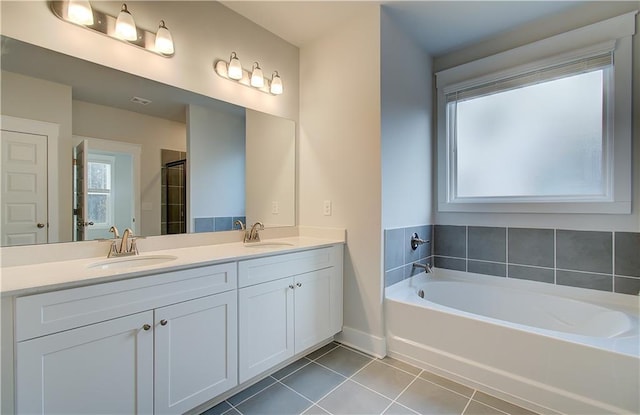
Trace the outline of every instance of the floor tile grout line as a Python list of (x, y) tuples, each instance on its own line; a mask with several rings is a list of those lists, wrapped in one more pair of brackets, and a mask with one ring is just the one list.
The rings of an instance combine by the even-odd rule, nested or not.
[[(419, 376), (421, 380), (428, 382), (434, 385), (461, 396), (466, 398), (470, 397), (465, 395), (464, 394), (454, 390), (430, 380), (423, 378)], [(448, 380), (453, 383), (455, 383), (461, 386), (466, 387), (473, 390), (472, 397), (476, 390), (467, 386), (454, 381), (443, 377), (444, 379)], [(427, 371), (426, 372), (439, 376), (434, 373), (424, 370), (423, 371), (423, 372)]]
[(400, 392), (385, 409), (382, 413), (383, 413), (390, 408), (393, 404), (397, 404), (403, 407), (408, 409), (413, 412), (417, 414), (419, 414), (419, 413), (397, 401), (397, 400), (419, 377), (419, 375), (425, 370), (421, 370), (418, 374), (414, 375), (414, 377), (410, 383), (401, 391)]
[[(332, 342), (327, 344), (327, 345), (332, 344), (336, 347), (334, 347), (319, 356), (313, 359), (308, 358), (308, 355), (314, 353), (315, 351), (310, 353), (303, 357), (306, 358), (313, 362), (314, 361), (326, 355), (334, 350), (342, 345), (333, 341)], [(319, 347), (318, 351), (320, 349)]]
[[(279, 383), (286, 388), (290, 390), (304, 399), (310, 402), (311, 402), (311, 406), (305, 408), (305, 412), (306, 411), (315, 405), (319, 407), (328, 413), (330, 414), (332, 413), (319, 405), (318, 406), (319, 399), (318, 401), (314, 401), (297, 391), (291, 387), (283, 383), (278, 380), (277, 383)], [(346, 381), (347, 379), (343, 380)]]
[[(235, 409), (239, 411), (240, 412), (236, 407), (242, 404), (248, 400), (254, 397), (265, 390), (271, 387), (276, 383), (279, 381), (276, 379), (271, 375), (270, 375), (255, 383), (254, 385), (260, 382), (265, 379), (269, 378), (269, 377), (273, 379), (275, 381), (270, 384), (264, 388), (239, 402), (238, 403), (237, 405), (233, 405), (228, 399), (224, 400)], [(252, 385), (248, 387), (247, 388), (247, 389), (252, 386), (254, 386)], [(241, 394), (242, 391), (237, 392)], [(235, 396), (234, 394), (232, 397)]]
[(466, 404), (461, 413), (461, 415), (464, 415), (467, 409), (473, 400), (473, 396), (475, 396), (476, 390), (474, 390), (471, 396), (468, 400)]
[[(383, 361), (383, 359), (377, 359), (377, 361), (388, 366), (399, 370), (412, 376), (418, 376), (422, 371), (422, 369), (419, 370), (421, 371), (417, 373), (419, 374), (415, 374), (386, 362)], [(409, 364), (400, 360), (395, 359), (393, 359), (406, 364), (409, 365)], [(417, 369), (419, 369), (414, 366), (411, 366)]]
[[(359, 372), (372, 363), (376, 359), (366, 356), (371, 360), (361, 368), (348, 377), (312, 359), (311, 363), (314, 363), (321, 367), (330, 371), (344, 378), (342, 381), (324, 395), (320, 397), (317, 401), (313, 403), (331, 415), (331, 412), (319, 405), (319, 402), (325, 398), (345, 383), (350, 380), (352, 376)], [(337, 347), (317, 358), (318, 359), (334, 350), (338, 347), (343, 347), (339, 343)], [(282, 384), (297, 393), (301, 394), (284, 383)], [(280, 380), (275, 380), (278, 382)], [(305, 399), (309, 399), (305, 397)]]
[[(304, 365), (287, 374), (281, 378), (279, 379), (275, 378), (272, 373), (271, 377), (272, 377), (278, 381), (280, 381), (287, 378), (296, 373), (302, 369), (306, 367), (315, 361), (308, 359), (306, 356), (298, 360), (306, 359), (308, 360)], [(289, 366), (286, 366), (279, 370), (281, 370)], [(295, 363), (295, 361), (291, 363), (291, 364)], [(276, 373), (278, 372), (274, 372), (274, 374)]]

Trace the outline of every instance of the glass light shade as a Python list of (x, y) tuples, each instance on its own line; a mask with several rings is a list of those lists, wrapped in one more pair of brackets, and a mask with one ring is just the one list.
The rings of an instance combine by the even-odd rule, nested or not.
[(228, 68), (228, 77), (235, 80), (240, 80), (243, 76), (243, 70), (240, 62), (235, 52), (232, 52), (229, 63)]
[(263, 73), (257, 62), (254, 65), (251, 76), (251, 86), (258, 88), (262, 88), (264, 85), (264, 80)]
[(120, 12), (116, 20), (115, 33), (116, 36), (124, 40), (133, 41), (137, 40), (137, 31), (133, 17), (129, 12), (127, 8), (126, 4), (123, 4)]
[(270, 92), (275, 95), (279, 95), (283, 93), (283, 86), (281, 78), (280, 79), (279, 75), (277, 71), (273, 74), (270, 88)]
[(68, 6), (67, 13), (68, 19), (75, 23), (83, 25), (94, 25), (93, 12), (90, 4), (88, 0), (71, 0), (68, 2)]
[(159, 28), (156, 34), (155, 45), (156, 51), (166, 55), (172, 55), (174, 52), (174, 46), (171, 33), (166, 27), (164, 21), (161, 21)]

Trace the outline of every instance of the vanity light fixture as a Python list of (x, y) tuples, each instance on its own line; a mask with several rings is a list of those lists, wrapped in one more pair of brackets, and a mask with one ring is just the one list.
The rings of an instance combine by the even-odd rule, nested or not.
[(75, 24), (90, 30), (164, 57), (170, 57), (174, 55), (174, 44), (171, 34), (162, 20), (156, 33), (136, 27), (133, 17), (129, 11), (126, 4), (122, 4), (120, 13), (116, 17), (94, 9), (91, 5), (89, 0), (64, 0), (60, 1), (49, 1), (50, 8), (56, 17), (64, 21)]
[(243, 77), (243, 70), (240, 62), (236, 54), (236, 52), (232, 52), (230, 58), (228, 69), (228, 77), (235, 80), (241, 80)]
[(272, 78), (270, 88), (270, 92), (275, 95), (279, 95), (283, 93), (283, 86), (282, 81), (277, 71), (274, 71), (273, 75), (272, 73)]
[(124, 40), (133, 41), (137, 40), (137, 31), (134, 19), (130, 12), (129, 12), (125, 3), (123, 3), (119, 14), (116, 21), (115, 32), (116, 36)]
[(68, 3), (67, 12), (68, 18), (75, 23), (82, 25), (87, 25), (89, 26), (94, 24), (93, 11), (90, 4), (88, 0), (70, 0)]
[(255, 62), (252, 68), (251, 78), (250, 82), (251, 86), (258, 88), (262, 88), (264, 85), (264, 80), (263, 73), (258, 63), (259, 62)]
[(161, 20), (158, 30), (156, 34), (155, 43), (155, 47), (157, 51), (165, 55), (174, 55), (174, 46), (172, 36), (170, 32), (167, 28), (165, 24), (164, 20)]
[(283, 88), (282, 81), (277, 71), (274, 72), (271, 80), (265, 78), (261, 67), (258, 62), (254, 63), (250, 71), (243, 69), (237, 56), (236, 52), (232, 52), (230, 58), (229, 62), (222, 60), (215, 61), (214, 67), (215, 71), (220, 77), (234, 81), (240, 84), (260, 91), (272, 95), (279, 95), (283, 93)]

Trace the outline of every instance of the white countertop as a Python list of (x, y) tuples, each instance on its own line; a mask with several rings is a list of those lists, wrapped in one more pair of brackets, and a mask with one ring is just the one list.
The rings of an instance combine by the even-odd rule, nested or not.
[[(3, 267), (0, 272), (0, 291), (2, 296), (16, 296), (69, 288), (125, 279), (161, 272), (173, 271), (201, 266), (310, 249), (344, 243), (344, 239), (297, 236), (266, 240), (262, 242), (284, 242), (292, 245), (257, 246), (249, 247), (240, 242), (225, 243), (182, 248), (160, 250), (140, 253), (140, 257), (148, 256), (167, 255), (176, 256), (174, 260), (153, 265), (116, 269), (89, 268), (93, 264), (106, 261), (106, 257), (95, 257), (27, 265)], [(123, 258), (112, 258), (116, 261)]]

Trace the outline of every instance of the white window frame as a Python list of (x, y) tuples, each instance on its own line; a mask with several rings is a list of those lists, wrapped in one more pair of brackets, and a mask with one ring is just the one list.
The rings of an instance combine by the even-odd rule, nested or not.
[(115, 179), (115, 157), (101, 154), (89, 153), (87, 160), (87, 163), (94, 163), (107, 164), (111, 166), (110, 171), (111, 188), (108, 192), (96, 191), (87, 187), (87, 199), (90, 194), (100, 194), (107, 195), (107, 215), (106, 222), (102, 223), (96, 222), (92, 228), (97, 229), (108, 229), (114, 223), (115, 201), (113, 190)]
[[(632, 12), (498, 54), (436, 73), (438, 109), (437, 151), (438, 179), (438, 210), (445, 212), (549, 213), (582, 213), (631, 214), (631, 174), (632, 156), (631, 152), (632, 84), (632, 37), (635, 32), (635, 16), (638, 12)], [(454, 146), (447, 132), (453, 127), (447, 124), (447, 93), (457, 91), (596, 55), (613, 50), (614, 67), (611, 74), (609, 96), (605, 97), (605, 119), (603, 135), (603, 170), (605, 182), (605, 194), (600, 197), (567, 197), (455, 198), (456, 173)]]

